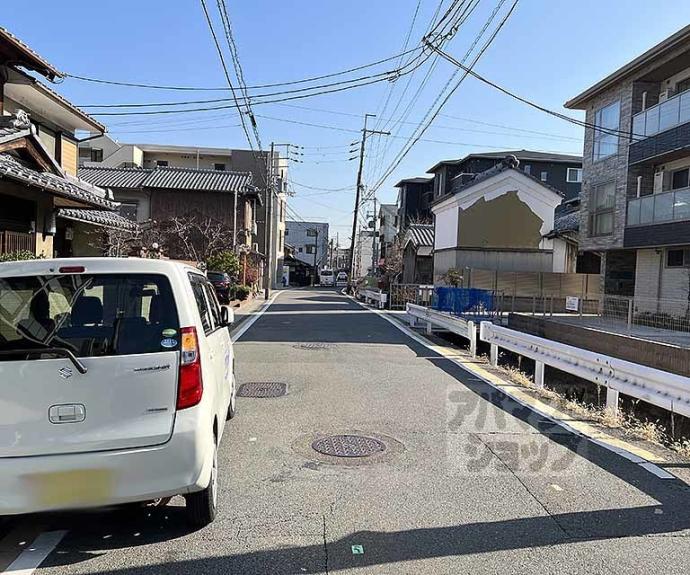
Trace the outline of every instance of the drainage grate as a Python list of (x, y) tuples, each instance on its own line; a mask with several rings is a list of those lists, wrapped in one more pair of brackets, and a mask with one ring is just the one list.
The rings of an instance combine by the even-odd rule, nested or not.
[(315, 342), (313, 343), (305, 343), (295, 344), (294, 348), (305, 350), (326, 350), (336, 346), (324, 343)]
[(385, 451), (386, 447), (382, 441), (370, 437), (355, 435), (335, 435), (317, 439), (311, 445), (314, 450), (322, 454), (336, 457), (357, 458), (370, 456)]
[(237, 396), (242, 397), (264, 398), (279, 397), (285, 395), (287, 391), (287, 384), (280, 382), (249, 382), (241, 385), (237, 392)]

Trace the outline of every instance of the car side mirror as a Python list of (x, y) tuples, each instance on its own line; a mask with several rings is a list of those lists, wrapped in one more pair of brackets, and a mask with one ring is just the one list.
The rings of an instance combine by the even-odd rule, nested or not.
[(229, 326), (233, 325), (235, 320), (234, 315), (234, 311), (230, 306), (222, 305), (221, 308), (221, 320), (224, 326)]

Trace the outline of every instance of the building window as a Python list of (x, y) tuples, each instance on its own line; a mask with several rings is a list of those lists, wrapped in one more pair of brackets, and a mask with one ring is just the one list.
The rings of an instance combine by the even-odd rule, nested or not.
[(157, 160), (155, 164), (159, 167), (168, 167), (168, 161), (164, 160)]
[(307, 245), (306, 246), (306, 253), (309, 254), (314, 254), (316, 246), (313, 244), (309, 244)]
[(284, 235), (287, 236), (289, 235), (289, 229), (286, 228), (284, 232)]
[(673, 268), (690, 267), (690, 249), (667, 249), (666, 252), (666, 267)]
[(540, 179), (542, 182), (546, 182), (548, 178), (548, 172), (546, 171), (542, 171), (540, 174)]
[(307, 228), (306, 235), (309, 237), (316, 237), (317, 235), (317, 231), (314, 229), (310, 229), (312, 228), (308, 229)]
[(675, 171), (672, 173), (671, 186), (672, 190), (686, 188), (690, 186), (690, 170), (687, 168)]
[(102, 162), (103, 160), (103, 149), (93, 148), (91, 150), (91, 161), (94, 162)]
[[(619, 136), (615, 133), (594, 129), (593, 140), (593, 159), (595, 161), (617, 154)], [(595, 126), (616, 132), (619, 128), (620, 110), (620, 102), (617, 101), (596, 111), (594, 120)]]
[(223, 163), (214, 163), (214, 170), (219, 171), (225, 171), (226, 167), (227, 166)]
[(298, 250), (299, 253), (302, 253), (303, 252), (303, 248), (301, 247), (299, 247)]
[(615, 182), (610, 182), (593, 187), (590, 199), (590, 236), (601, 236), (613, 234), (614, 204), (615, 206)]
[(119, 212), (121, 216), (128, 219), (132, 221), (137, 221), (137, 216), (138, 204), (135, 202), (124, 202), (120, 204)]
[(582, 168), (567, 168), (566, 182), (571, 183), (582, 183)]
[(531, 175), (531, 165), (527, 164), (525, 164), (523, 169), (526, 174)]
[(686, 91), (690, 88), (690, 77), (689, 77), (677, 82), (675, 89), (676, 94)]

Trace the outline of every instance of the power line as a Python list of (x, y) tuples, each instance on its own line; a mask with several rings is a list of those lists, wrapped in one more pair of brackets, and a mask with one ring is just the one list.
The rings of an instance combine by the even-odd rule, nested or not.
[[(297, 80), (257, 85), (251, 86), (247, 86), (247, 90), (269, 88), (302, 84), (344, 75), (364, 69), (376, 66), (399, 58), (408, 54), (423, 50), (423, 46), (418, 46), (405, 52), (398, 54), (370, 63), (337, 72)], [(87, 82), (109, 85), (147, 89), (152, 89), (172, 91), (227, 91), (227, 87), (200, 87), (190, 86), (160, 85), (109, 80), (72, 74), (64, 74), (65, 77)]]
[[(479, 51), (464, 74), (442, 100), (440, 104), (432, 114), (427, 123), (408, 145), (398, 155), (391, 165), (379, 179), (372, 189), (374, 193), (402, 161), (412, 148), (421, 138), (431, 124), (435, 119), (452, 95), (459, 87), (467, 76), (491, 44), (495, 39), (514, 11), (519, 1), (515, 0), (512, 5), (497, 27)], [(477, 38), (481, 37), (496, 13), (496, 10), (491, 16)], [(497, 11), (502, 5), (504, 0), (497, 5)], [(476, 40), (470, 49), (473, 50)]]

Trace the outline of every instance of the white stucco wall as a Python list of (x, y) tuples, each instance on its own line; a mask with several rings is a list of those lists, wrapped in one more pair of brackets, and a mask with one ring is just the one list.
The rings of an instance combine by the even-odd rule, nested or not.
[(434, 246), (435, 250), (456, 247), (458, 243), (458, 220), (459, 212), (457, 203), (453, 202), (445, 203), (437, 208), (432, 208), (435, 217), (434, 242)]

